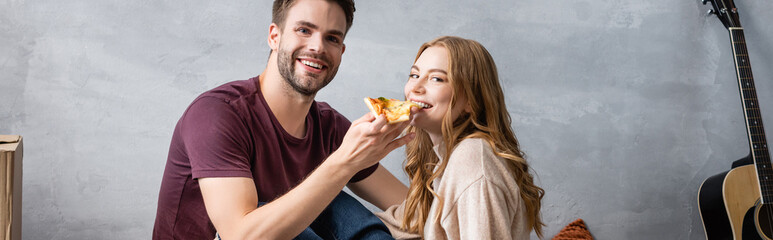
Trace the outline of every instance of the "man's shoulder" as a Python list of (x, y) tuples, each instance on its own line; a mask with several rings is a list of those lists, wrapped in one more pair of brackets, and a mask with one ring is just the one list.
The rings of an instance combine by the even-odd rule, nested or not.
[(221, 99), (227, 102), (230, 102), (235, 100), (240, 99), (246, 96), (254, 96), (258, 91), (257, 77), (256, 77), (245, 80), (238, 80), (229, 82), (221, 85), (203, 93), (197, 97), (197, 100), (202, 98), (211, 97)]
[[(186, 127), (196, 129), (204, 125), (213, 124), (219, 126), (229, 126), (244, 122), (242, 118), (249, 115), (249, 107), (254, 105), (259, 97), (257, 95), (258, 90), (254, 78), (251, 79), (234, 81), (223, 84), (201, 94), (192, 101), (186, 109), (178, 123), (178, 127), (175, 131), (184, 131)], [(222, 123), (230, 123), (225, 125)]]

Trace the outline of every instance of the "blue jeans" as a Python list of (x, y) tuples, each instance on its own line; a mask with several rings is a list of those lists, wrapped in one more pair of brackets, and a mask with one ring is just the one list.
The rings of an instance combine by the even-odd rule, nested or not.
[[(342, 191), (320, 214), (310, 226), (293, 239), (303, 240), (322, 239), (393, 239), (388, 229), (379, 218), (361, 204), (355, 199)], [(260, 202), (259, 207), (265, 204), (265, 202)], [(221, 240), (218, 235), (214, 240)]]

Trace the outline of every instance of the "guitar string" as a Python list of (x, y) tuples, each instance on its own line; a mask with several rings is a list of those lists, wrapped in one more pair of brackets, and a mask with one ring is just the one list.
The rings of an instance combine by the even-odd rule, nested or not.
[(750, 94), (754, 97), (751, 99), (752, 107), (757, 110), (752, 112), (755, 114), (756, 121), (753, 133), (756, 134), (753, 152), (755, 151), (756, 160), (762, 161), (763, 166), (762, 171), (764, 175), (764, 179), (760, 179), (764, 182), (766, 192), (765, 196), (761, 196), (761, 206), (766, 208), (768, 224), (768, 233), (773, 232), (773, 225), (770, 224), (773, 217), (773, 209), (770, 208), (767, 202), (771, 189), (768, 183), (770, 174), (770, 160), (765, 137), (764, 129), (758, 96), (756, 92), (756, 88), (754, 85), (750, 61), (748, 60), (749, 56), (746, 46), (745, 36), (742, 30), (739, 33), (739, 37), (742, 41), (742, 51), (744, 52), (746, 60), (745, 64), (748, 65), (744, 69), (745, 74), (748, 76), (748, 81), (751, 82)]
[[(749, 134), (759, 134), (755, 132), (759, 129), (763, 127), (761, 116), (761, 111), (759, 111), (759, 104), (755, 104), (757, 97), (752, 75), (750, 70), (751, 66), (749, 59), (748, 51), (746, 47), (745, 37), (743, 33), (743, 29), (739, 23), (735, 23), (734, 18), (730, 17), (731, 18), (726, 18), (731, 22), (730, 26), (737, 26), (738, 28), (736, 32), (739, 36), (738, 37), (743, 43), (740, 50), (743, 51), (745, 62), (748, 66), (742, 69), (738, 69), (739, 74), (740, 76), (741, 70), (747, 77), (746, 81), (748, 85), (750, 82), (750, 92), (753, 97), (751, 101), (754, 107), (757, 107), (758, 111), (757, 110), (758, 116), (754, 116), (756, 121), (754, 129), (749, 128)], [(755, 152), (758, 146), (755, 146), (754, 139), (754, 135), (750, 136), (750, 141), (753, 160), (755, 167), (759, 172), (759, 168), (756, 168), (757, 160), (757, 152)], [(771, 219), (773, 215), (773, 210), (767, 207), (767, 211), (768, 227), (769, 233), (773, 231), (773, 224), (771, 224)], [(765, 191), (767, 193), (761, 193), (760, 200), (760, 207), (764, 206), (767, 194), (771, 190), (766, 188)], [(762, 175), (763, 173), (766, 179), (769, 176), (766, 169), (764, 168), (771, 164), (768, 157), (768, 163), (763, 163)], [(739, 86), (741, 87), (742, 100), (744, 105), (744, 109), (747, 110), (747, 104), (744, 98), (743, 99), (744, 93), (743, 86)], [(728, 8), (728, 7), (725, 1), (720, 1), (724, 9), (731, 9), (735, 10), (735, 6), (729, 6), (732, 8)], [(763, 178), (758, 176), (758, 180), (761, 188), (763, 184), (767, 186), (768, 183), (762, 184)], [(731, 42), (736, 40), (735, 34), (731, 29)], [(734, 52), (738, 52), (735, 42), (732, 43), (734, 50)], [(764, 143), (765, 154), (767, 154), (766, 146), (766, 142), (762, 142)], [(733, 56), (737, 58), (733, 60), (738, 62), (737, 56)], [(764, 234), (760, 234), (764, 237), (768, 237)], [(748, 118), (748, 111), (746, 111), (746, 115)], [(749, 127), (750, 122), (747, 123), (747, 127)], [(766, 136), (762, 135), (763, 139)], [(746, 119), (748, 121), (751, 119)]]
[[(743, 29), (740, 24), (735, 22), (736, 18), (729, 17), (725, 19), (729, 21), (730, 26), (739, 27), (735, 33), (731, 28), (730, 31), (731, 40), (735, 53), (739, 50), (743, 52), (746, 61), (747, 67), (742, 69), (738, 68), (739, 76), (742, 71), (746, 75), (748, 74), (746, 81), (748, 85), (750, 82), (750, 94), (753, 95), (753, 99), (750, 99), (754, 107), (758, 109), (757, 116), (754, 116), (756, 121), (754, 130), (749, 127), (750, 121), (746, 123), (749, 128), (749, 134), (759, 134), (758, 130), (762, 132), (761, 138), (764, 140), (765, 136), (761, 116), (761, 111), (759, 111), (759, 105), (757, 101), (757, 97), (752, 75), (750, 70), (751, 68), (748, 52), (745, 46), (745, 37), (743, 33)], [(767, 148), (767, 142), (762, 141), (762, 148), (764, 156), (759, 156), (768, 160), (763, 165), (762, 174), (764, 174), (766, 179), (770, 176), (766, 169), (770, 164)], [(755, 146), (754, 139), (754, 135), (750, 135), (752, 156), (756, 168), (757, 161), (757, 152), (754, 151), (760, 146)], [(768, 207), (768, 216), (767, 214), (769, 233), (773, 231), (773, 224), (770, 224), (773, 217), (773, 210)], [(766, 186), (765, 193), (761, 193), (760, 200), (761, 207), (768, 201), (765, 201), (770, 190)], [(743, 96), (745, 96), (743, 88), (741, 84), (741, 93), (745, 111), (747, 118), (749, 113), (747, 107), (748, 106)], [(728, 9), (726, 1), (719, 1), (723, 9), (735, 11), (735, 7), (731, 4)], [(744, 43), (740, 47), (742, 49), (737, 49), (735, 42), (736, 36), (735, 37), (737, 31), (739, 39)], [(762, 187), (763, 178), (758, 176), (758, 180), (760, 183), (760, 187)], [(734, 61), (738, 62), (737, 56), (736, 54)], [(719, 16), (721, 11), (716, 14)], [(761, 234), (766, 238), (765, 234)], [(740, 64), (736, 65), (740, 67)], [(763, 184), (767, 186), (767, 183)]]
[(748, 114), (753, 117), (753, 127), (750, 132), (753, 140), (752, 147), (757, 163), (762, 165), (761, 172), (763, 176), (761, 179), (764, 183), (766, 193), (762, 201), (763, 203), (767, 203), (770, 193), (770, 186), (766, 183), (770, 176), (768, 155), (766, 153), (766, 142), (761, 138), (764, 138), (764, 130), (762, 125), (761, 116), (759, 109), (758, 98), (754, 85), (752, 73), (750, 70), (750, 64), (748, 60), (748, 51), (745, 47), (745, 37), (742, 30), (737, 30), (737, 37), (743, 45), (740, 46), (740, 50), (745, 60), (743, 68), (741, 70), (743, 74), (747, 79), (745, 79), (750, 87), (747, 96), (749, 96), (749, 103), (746, 103), (747, 107), (751, 108)]
[[(754, 165), (758, 164), (757, 157), (757, 148), (755, 138), (757, 131), (759, 119), (754, 115), (754, 111), (748, 108), (754, 107), (754, 98), (753, 94), (757, 91), (751, 91), (757, 88), (750, 84), (754, 84), (750, 77), (746, 67), (743, 64), (748, 64), (748, 61), (745, 61), (748, 57), (748, 51), (744, 51), (745, 39), (741, 38), (744, 36), (742, 30), (736, 30), (732, 33), (734, 40), (733, 44), (736, 51), (744, 55), (737, 56), (736, 62), (738, 62), (739, 72), (741, 78), (741, 83), (745, 83), (746, 90), (742, 86), (742, 94), (744, 94), (744, 106), (746, 109), (746, 115), (752, 118), (748, 120), (751, 147), (752, 155)], [(762, 190), (760, 200), (760, 207), (762, 207), (766, 201), (766, 195), (769, 190), (764, 182), (765, 177), (767, 174), (765, 168), (766, 166), (763, 164), (761, 169), (757, 168), (760, 172), (761, 176), (758, 176), (759, 183)], [(765, 211), (769, 214), (766, 216), (770, 216), (770, 211)], [(742, 63), (738, 60), (744, 61)]]
[[(761, 192), (760, 201), (760, 207), (767, 205), (766, 199), (771, 190), (767, 185), (767, 178), (772, 175), (765, 169), (771, 166), (770, 159), (764, 132), (758, 101), (752, 75), (748, 52), (745, 46), (745, 38), (740, 24), (735, 23), (736, 18), (728, 17), (723, 19), (722, 14), (727, 17), (727, 13), (718, 10), (717, 14), (726, 26), (737, 27), (736, 31), (730, 28), (730, 34), (737, 70), (740, 78), (742, 72), (747, 79), (739, 79), (740, 89), (743, 104), (748, 128), (753, 161), (758, 172), (764, 175), (764, 179), (758, 175), (758, 181), (762, 190), (764, 184), (765, 186), (764, 193)], [(749, 87), (748, 93), (754, 98), (750, 99), (752, 106), (757, 108), (757, 115), (752, 117), (755, 119), (754, 129), (750, 127), (751, 119), (748, 119), (749, 115), (749, 108), (745, 98), (746, 94), (742, 84), (745, 80)], [(768, 233), (773, 233), (773, 225), (771, 219), (773, 216), (773, 209), (767, 207)], [(740, 50), (744, 54), (746, 67), (741, 69), (737, 53)], [(722, 5), (721, 9), (735, 11), (735, 7), (731, 4), (729, 9), (725, 1), (718, 1)], [(762, 160), (764, 159), (762, 171), (757, 167), (758, 157)], [(740, 48), (736, 46), (735, 38), (740, 38), (743, 44)], [(761, 143), (762, 156), (758, 156), (756, 150), (761, 146), (754, 146)], [(759, 143), (755, 143), (755, 136), (764, 140)], [(715, 8), (718, 7), (717, 1), (713, 1)], [(763, 232), (761, 237), (769, 239)], [(737, 32), (739, 36), (735, 36)]]
[[(744, 105), (748, 108), (753, 108), (747, 110), (747, 116), (752, 116), (753, 120), (746, 124), (754, 122), (752, 129), (750, 126), (750, 137), (755, 164), (762, 164), (761, 173), (763, 176), (758, 178), (764, 191), (761, 197), (759, 207), (763, 207), (767, 205), (768, 196), (771, 192), (770, 186), (766, 183), (771, 173), (768, 170), (770, 163), (767, 146), (765, 139), (764, 131), (761, 113), (757, 95), (750, 64), (748, 50), (746, 47), (745, 36), (742, 29), (739, 29), (734, 32), (734, 38), (738, 39), (740, 44), (737, 50), (744, 54), (741, 58), (744, 62), (744, 65), (739, 64), (739, 73), (743, 73), (744, 80), (749, 87), (747, 91), (742, 89), (742, 93), (747, 92), (751, 97), (749, 100), (751, 107), (745, 100)], [(773, 232), (773, 224), (771, 224), (773, 216), (773, 210), (769, 207), (765, 207), (767, 213), (766, 217), (768, 221), (768, 233)]]

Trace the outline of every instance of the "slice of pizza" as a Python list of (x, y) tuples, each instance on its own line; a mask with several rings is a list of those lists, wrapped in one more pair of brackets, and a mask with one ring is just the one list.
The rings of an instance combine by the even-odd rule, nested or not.
[(374, 99), (375, 98), (365, 97), (364, 100), (366, 104), (372, 112), (374, 116), (377, 116), (383, 114), (385, 115), (388, 123), (394, 123), (406, 121), (409, 119), (411, 106), (421, 107), (415, 103), (408, 101), (402, 101), (394, 99), (388, 99), (381, 97)]

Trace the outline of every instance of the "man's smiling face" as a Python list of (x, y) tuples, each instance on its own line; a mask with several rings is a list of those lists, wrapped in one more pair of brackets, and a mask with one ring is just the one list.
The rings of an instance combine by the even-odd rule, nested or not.
[(307, 96), (313, 95), (322, 88), (331, 82), (337, 72), (345, 48), (343, 41), (346, 30), (346, 21), (344, 13), (340, 6), (332, 2), (316, 0), (299, 0), (288, 10), (283, 29), (281, 29), (279, 45), (277, 49), (278, 67), (281, 75), (290, 86), (297, 92)]

